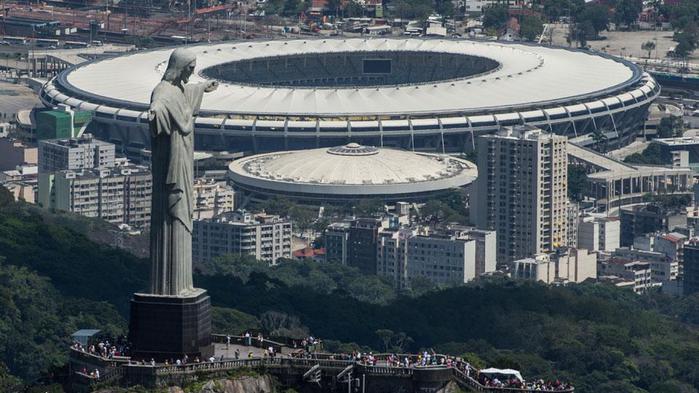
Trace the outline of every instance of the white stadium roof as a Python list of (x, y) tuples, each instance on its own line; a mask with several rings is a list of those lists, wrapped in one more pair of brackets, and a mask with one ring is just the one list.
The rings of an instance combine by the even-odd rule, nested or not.
[[(370, 51), (421, 51), (460, 54), (484, 57), (500, 62), (501, 67), (490, 73), (463, 79), (397, 86), (322, 88), (298, 87), (266, 87), (223, 83), (216, 92), (205, 95), (202, 111), (214, 113), (263, 114), (328, 116), (339, 115), (363, 115), (479, 112), (489, 108), (527, 107), (534, 103), (568, 102), (575, 98), (602, 94), (613, 87), (630, 82), (637, 76), (633, 68), (618, 60), (586, 52), (547, 47), (460, 40), (414, 39), (344, 39), (242, 42), (202, 45), (191, 47), (197, 54), (197, 73), (190, 82), (204, 81), (200, 73), (205, 68), (240, 60), (267, 57), (319, 53)], [(143, 110), (149, 101), (151, 91), (161, 78), (171, 49), (162, 49), (126, 55), (81, 66), (68, 73), (65, 80), (87, 100), (103, 103), (117, 102), (128, 103)]]

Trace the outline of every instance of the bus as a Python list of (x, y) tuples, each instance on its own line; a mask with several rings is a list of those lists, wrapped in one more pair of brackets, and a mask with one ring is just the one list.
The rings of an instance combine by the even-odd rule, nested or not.
[(63, 46), (68, 49), (81, 48), (86, 48), (90, 46), (87, 42), (71, 41), (65, 41)]
[(36, 46), (39, 47), (44, 47), (54, 49), (59, 47), (59, 41), (56, 39), (44, 39), (38, 38), (34, 40)]
[(14, 46), (27, 45), (28, 43), (28, 39), (23, 37), (4, 36), (1, 41), (2, 41), (3, 45), (10, 45)]

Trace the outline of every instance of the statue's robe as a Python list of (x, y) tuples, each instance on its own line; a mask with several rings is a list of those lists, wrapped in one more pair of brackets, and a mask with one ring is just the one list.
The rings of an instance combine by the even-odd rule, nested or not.
[(152, 152), (151, 165), (153, 179), (151, 221), (151, 260), (152, 264), (151, 293), (161, 295), (182, 296), (193, 290), (191, 257), (192, 221), (194, 204), (193, 185), (193, 145), (194, 117), (198, 112), (206, 85), (202, 83), (182, 86), (175, 85), (167, 81), (161, 81), (154, 90), (151, 97), (150, 113), (151, 147)]

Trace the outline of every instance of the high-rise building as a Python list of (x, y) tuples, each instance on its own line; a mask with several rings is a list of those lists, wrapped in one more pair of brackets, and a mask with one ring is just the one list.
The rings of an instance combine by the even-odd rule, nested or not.
[(573, 202), (569, 200), (567, 206), (566, 214), (567, 216), (567, 230), (566, 228), (567, 239), (565, 244), (570, 247), (577, 247), (579, 234), (578, 231), (578, 225), (580, 221), (580, 208), (578, 204)]
[(586, 249), (590, 251), (604, 251), (611, 252), (620, 247), (620, 223), (619, 218), (615, 217), (597, 216), (587, 216), (582, 218), (578, 226), (578, 247), (582, 249)]
[(378, 234), (379, 230), (382, 226), (382, 220), (378, 218), (360, 218), (351, 222), (349, 230), (349, 240), (347, 256), (347, 265), (358, 268), (363, 274), (376, 274), (377, 258), (377, 248)]
[(216, 257), (230, 254), (235, 255), (250, 255), (269, 264), (276, 264), (279, 258), (291, 258), (292, 225), (290, 221), (275, 215), (255, 214), (242, 210), (224, 213), (211, 219), (195, 220), (193, 225), (192, 246), (193, 261), (198, 262), (208, 261)]
[(407, 241), (410, 236), (414, 235), (415, 229), (404, 229), (384, 230), (380, 231), (377, 243), (377, 264), (376, 269), (377, 275), (384, 277), (393, 283), (395, 288), (405, 288), (409, 287), (409, 283), (407, 263)]
[(477, 164), (479, 171), (472, 196), (471, 220), (480, 228), (497, 231), (497, 254), (499, 263), (510, 263), (515, 260), (551, 251), (556, 247), (566, 245), (568, 220), (567, 209), (567, 138), (524, 126), (519, 126), (501, 131), (494, 135), (485, 135), (478, 138), (478, 155)]
[(343, 265), (347, 265), (350, 229), (350, 222), (339, 222), (330, 224), (325, 231), (324, 236), (324, 240), (326, 252), (325, 257), (326, 262), (342, 264)]

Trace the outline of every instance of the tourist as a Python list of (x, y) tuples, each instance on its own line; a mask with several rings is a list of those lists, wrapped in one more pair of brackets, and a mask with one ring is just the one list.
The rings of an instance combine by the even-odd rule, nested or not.
[(226, 349), (229, 349), (231, 340), (231, 338), (228, 334), (226, 337)]
[(245, 345), (247, 346), (251, 346), (251, 334), (248, 332), (246, 332), (244, 336), (245, 336)]
[(240, 358), (240, 352), (238, 348), (236, 348), (234, 354), (236, 360)]

